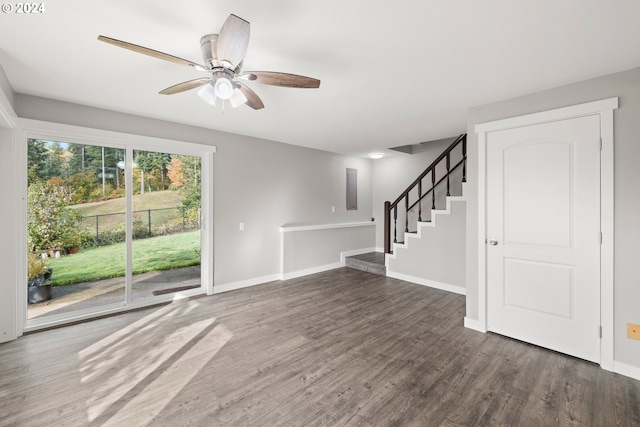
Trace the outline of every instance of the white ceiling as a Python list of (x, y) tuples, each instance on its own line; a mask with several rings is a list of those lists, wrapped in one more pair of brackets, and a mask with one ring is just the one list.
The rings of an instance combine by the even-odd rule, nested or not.
[[(394, 0), (322, 0), (216, 0), (164, 1), (152, 0), (46, 0), (44, 14), (21, 15), (13, 13), (0, 14), (0, 61), (15, 92), (82, 104), (346, 154), (360, 155), (375, 150), (453, 136), (465, 131), (467, 108), (640, 66), (640, 0)], [(261, 96), (266, 108), (255, 112), (246, 106), (213, 110), (192, 91), (169, 96), (158, 95), (159, 91), (173, 84), (202, 76), (197, 70), (142, 55), (97, 41), (99, 33), (202, 63), (198, 39), (204, 34), (217, 33), (230, 12), (251, 22), (251, 39), (243, 70), (283, 71), (321, 79), (320, 89), (291, 89), (248, 83)]]

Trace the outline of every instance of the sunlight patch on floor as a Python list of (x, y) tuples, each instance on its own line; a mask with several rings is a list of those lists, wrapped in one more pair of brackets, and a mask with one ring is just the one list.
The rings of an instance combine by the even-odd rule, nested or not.
[(159, 309), (119, 331), (78, 352), (81, 366), (81, 382), (89, 387), (86, 404), (88, 421), (104, 425), (142, 425), (152, 420), (191, 380), (200, 370), (234, 335), (223, 325), (216, 322), (216, 318), (209, 318), (186, 325), (179, 325), (179, 317), (192, 310), (197, 301), (170, 304)]

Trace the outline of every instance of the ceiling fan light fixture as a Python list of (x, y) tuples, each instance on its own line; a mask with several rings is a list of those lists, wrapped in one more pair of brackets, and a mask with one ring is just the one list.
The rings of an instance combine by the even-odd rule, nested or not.
[(215, 88), (210, 84), (206, 84), (199, 89), (197, 93), (204, 101), (213, 106), (215, 106), (216, 92)]
[(245, 95), (243, 94), (241, 90), (237, 89), (235, 89), (232, 95), (229, 100), (233, 108), (237, 108), (237, 107), (246, 103), (247, 99)]
[(234, 90), (233, 84), (229, 78), (225, 77), (219, 77), (215, 82), (214, 87), (216, 96), (224, 100), (228, 100), (232, 97)]

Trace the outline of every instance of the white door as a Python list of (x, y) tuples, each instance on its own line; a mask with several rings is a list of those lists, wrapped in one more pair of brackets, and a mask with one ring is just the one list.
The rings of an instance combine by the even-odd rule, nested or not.
[(599, 114), (571, 119), (487, 133), (487, 276), (488, 330), (594, 362), (600, 362), (600, 121)]

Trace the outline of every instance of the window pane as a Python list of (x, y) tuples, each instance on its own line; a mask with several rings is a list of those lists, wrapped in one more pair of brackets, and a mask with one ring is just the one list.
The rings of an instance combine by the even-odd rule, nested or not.
[(200, 222), (201, 161), (200, 157), (134, 150), (133, 188), (133, 236), (132, 267), (133, 271), (132, 296), (134, 300), (200, 287), (200, 249), (201, 245)]
[(125, 270), (125, 187), (123, 170), (124, 150), (116, 148), (38, 139), (28, 139), (28, 207), (27, 230), (28, 240), (27, 267), (29, 304), (28, 309), (28, 319), (98, 307), (108, 304), (124, 302)]

